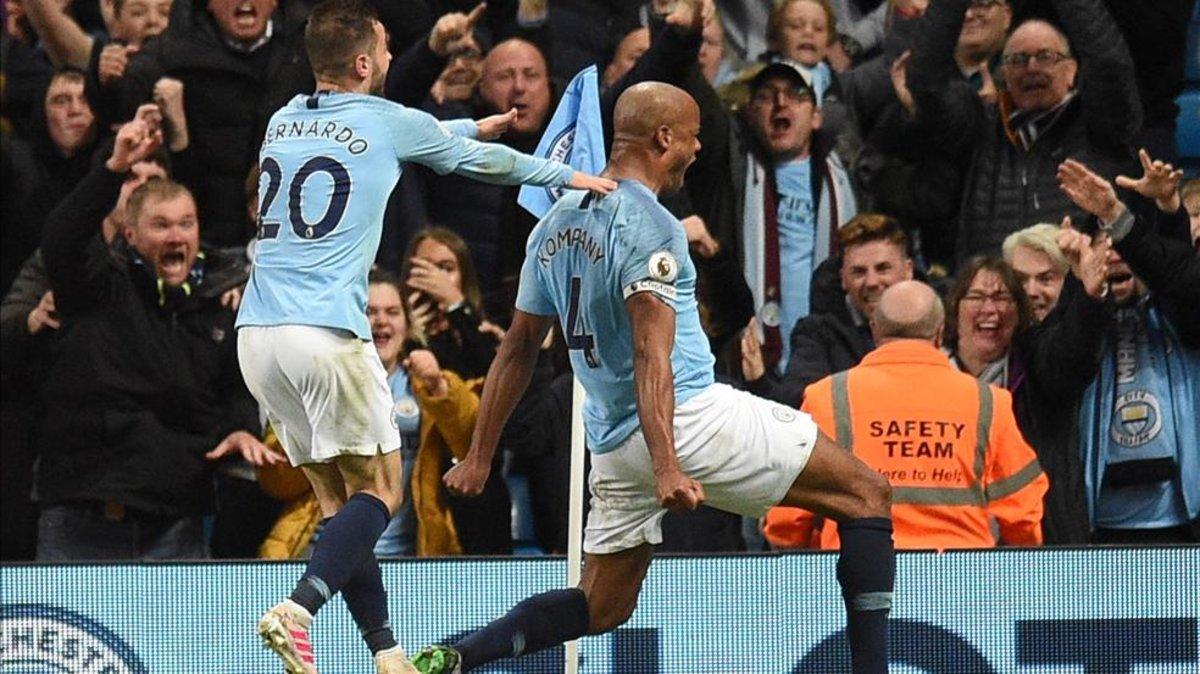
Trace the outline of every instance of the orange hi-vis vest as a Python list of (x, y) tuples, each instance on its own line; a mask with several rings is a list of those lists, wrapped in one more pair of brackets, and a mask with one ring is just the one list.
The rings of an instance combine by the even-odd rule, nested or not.
[[(943, 353), (926, 340), (890, 341), (866, 356), (858, 366), (816, 382), (807, 389), (802, 409), (810, 414), (821, 429), (871, 467), (887, 477), (892, 487), (892, 515), (897, 549), (935, 549), (995, 547), (994, 522), (1002, 542), (1012, 545), (1040, 545), (1043, 498), (1049, 482), (1017, 427), (1010, 392), (983, 383), (955, 369)], [(839, 548), (836, 524), (797, 508), (774, 507), (767, 515), (765, 534), (777, 547)]]

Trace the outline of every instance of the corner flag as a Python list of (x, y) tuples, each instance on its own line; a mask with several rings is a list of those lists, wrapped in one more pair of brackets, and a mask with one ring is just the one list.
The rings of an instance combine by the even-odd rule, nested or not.
[[(599, 102), (597, 68), (593, 65), (578, 72), (566, 87), (558, 106), (537, 147), (534, 156), (560, 161), (568, 164), (577, 170), (595, 175), (602, 171), (606, 163), (602, 121)], [(517, 202), (536, 217), (541, 218), (566, 189), (530, 186), (521, 186)]]

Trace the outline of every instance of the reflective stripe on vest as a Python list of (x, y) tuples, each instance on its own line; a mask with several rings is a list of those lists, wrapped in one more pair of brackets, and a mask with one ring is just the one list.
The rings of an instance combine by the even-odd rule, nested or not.
[[(984, 507), (989, 500), (995, 500), (1014, 493), (1035, 477), (1040, 468), (1036, 460), (1017, 473), (994, 484), (985, 492), (982, 483), (986, 452), (993, 412), (993, 398), (989, 385), (975, 379), (979, 395), (979, 407), (977, 420), (974, 471), (970, 484), (965, 487), (892, 487), (892, 504), (919, 505), (951, 505)], [(835, 439), (840, 446), (853, 452), (853, 419), (850, 407), (848, 388), (848, 370), (832, 375), (832, 392), (835, 429)]]

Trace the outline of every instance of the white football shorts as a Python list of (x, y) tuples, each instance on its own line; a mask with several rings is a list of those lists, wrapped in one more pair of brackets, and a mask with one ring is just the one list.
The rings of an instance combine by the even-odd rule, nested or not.
[(371, 456), (396, 450), (400, 447), (399, 433), (392, 421), (392, 397), (386, 381), (386, 374), (374, 345), (345, 331), (305, 325), (247, 326), (238, 330), (238, 355), (241, 369), (248, 388), (266, 414), (293, 466), (328, 462), (341, 455)]
[[(722, 384), (716, 384), (676, 408), (674, 420), (676, 452), (682, 471), (704, 487), (707, 505), (743, 516), (759, 517), (781, 501), (807, 463), (820, 431), (809, 415)], [(662, 542), (661, 520), (667, 512), (658, 502), (651, 457), (640, 428), (610, 452), (591, 456), (591, 508), (585, 530), (584, 551), (590, 554), (611, 554), (646, 543), (657, 544)]]

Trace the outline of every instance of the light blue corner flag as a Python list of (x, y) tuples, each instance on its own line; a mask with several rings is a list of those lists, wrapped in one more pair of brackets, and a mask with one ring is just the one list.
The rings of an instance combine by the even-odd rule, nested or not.
[[(561, 161), (580, 171), (595, 175), (603, 170), (606, 163), (603, 128), (600, 112), (597, 69), (593, 64), (578, 72), (566, 87), (559, 104), (534, 154), (538, 157)], [(518, 203), (537, 218), (543, 217), (566, 188), (551, 188), (525, 185), (519, 190)]]

